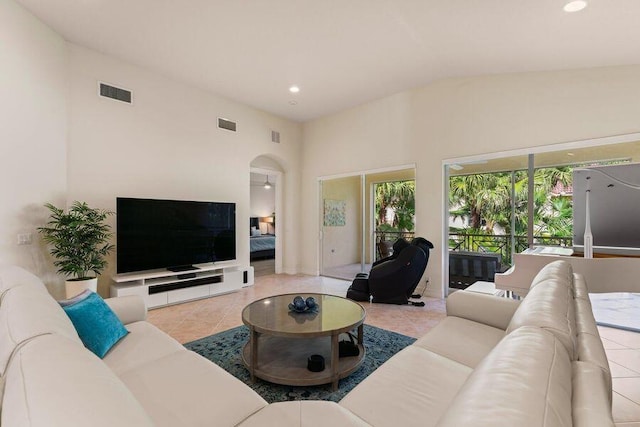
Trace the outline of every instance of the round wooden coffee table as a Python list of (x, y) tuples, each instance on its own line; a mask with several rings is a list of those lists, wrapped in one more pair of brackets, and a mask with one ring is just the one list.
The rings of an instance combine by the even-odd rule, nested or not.
[[(278, 384), (301, 386), (331, 383), (334, 390), (338, 388), (338, 381), (354, 372), (364, 360), (365, 350), (363, 343), (363, 324), (365, 317), (365, 309), (359, 304), (345, 298), (324, 294), (285, 294), (261, 299), (253, 302), (243, 309), (242, 320), (250, 328), (250, 339), (243, 349), (243, 361), (251, 373), (251, 379), (255, 381), (256, 377)], [(359, 355), (339, 358), (339, 335), (356, 329)], [(319, 306), (317, 312), (296, 313), (289, 310), (288, 305), (296, 295), (306, 298), (310, 296), (314, 298)], [(312, 372), (307, 369), (308, 357), (315, 354), (323, 356), (325, 360), (325, 369), (320, 372)]]

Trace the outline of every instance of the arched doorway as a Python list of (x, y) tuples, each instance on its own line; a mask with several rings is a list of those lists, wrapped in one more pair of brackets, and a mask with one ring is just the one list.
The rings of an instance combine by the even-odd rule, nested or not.
[(283, 237), (284, 227), (279, 226), (282, 222), (283, 204), (284, 172), (279, 162), (265, 155), (261, 155), (255, 158), (250, 164), (250, 216), (249, 220), (250, 234), (250, 263), (254, 268), (254, 276), (262, 276), (272, 274), (278, 274), (282, 273)]

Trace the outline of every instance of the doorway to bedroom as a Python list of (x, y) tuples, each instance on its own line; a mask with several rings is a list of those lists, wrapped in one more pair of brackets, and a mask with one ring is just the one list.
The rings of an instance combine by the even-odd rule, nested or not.
[(257, 172), (252, 169), (250, 181), (250, 264), (254, 269), (254, 275), (258, 277), (276, 273), (276, 190), (278, 184), (278, 175), (269, 173)]
[[(253, 268), (255, 277), (283, 273), (283, 259), (284, 227), (281, 227), (283, 217), (282, 213), (284, 200), (283, 190), (286, 174), (280, 163), (269, 155), (259, 155), (250, 162), (250, 196), (248, 225), (249, 231), (250, 264)], [(247, 221), (246, 216), (243, 222)]]

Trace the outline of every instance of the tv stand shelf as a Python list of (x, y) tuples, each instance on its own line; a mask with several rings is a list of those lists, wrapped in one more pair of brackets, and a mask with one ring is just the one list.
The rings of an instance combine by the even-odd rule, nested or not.
[(113, 277), (113, 283), (110, 288), (110, 296), (139, 295), (143, 297), (148, 307), (153, 308), (194, 300), (237, 291), (244, 286), (249, 286), (253, 284), (253, 267), (242, 268), (237, 262), (218, 262), (220, 263), (202, 264), (196, 265), (197, 269), (176, 272), (163, 269), (119, 274)]

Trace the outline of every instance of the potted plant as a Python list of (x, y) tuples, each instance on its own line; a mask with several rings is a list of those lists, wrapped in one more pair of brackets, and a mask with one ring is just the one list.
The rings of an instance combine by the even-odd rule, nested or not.
[(86, 289), (97, 290), (97, 277), (107, 265), (106, 256), (113, 250), (114, 246), (108, 242), (112, 234), (109, 225), (104, 223), (105, 219), (114, 212), (91, 208), (84, 202), (75, 201), (67, 212), (49, 203), (44, 206), (51, 212), (50, 219), (45, 226), (38, 228), (45, 242), (51, 245), (50, 253), (55, 258), (54, 265), (58, 268), (58, 272), (70, 277), (65, 284), (65, 290), (67, 298), (74, 296)]

